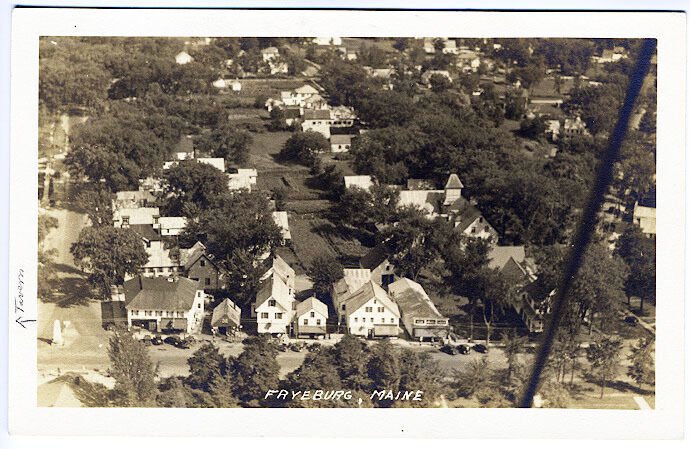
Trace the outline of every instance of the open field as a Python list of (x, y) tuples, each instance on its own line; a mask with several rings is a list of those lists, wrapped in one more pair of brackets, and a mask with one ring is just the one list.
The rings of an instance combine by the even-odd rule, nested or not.
[[(252, 133), (253, 141), (250, 147), (250, 165), (256, 168), (260, 171), (269, 169), (284, 168), (285, 166), (278, 163), (274, 158), (280, 151), (282, 147), (292, 134), (289, 132), (267, 132), (263, 133)], [(261, 179), (261, 173), (259, 173), (259, 179)]]

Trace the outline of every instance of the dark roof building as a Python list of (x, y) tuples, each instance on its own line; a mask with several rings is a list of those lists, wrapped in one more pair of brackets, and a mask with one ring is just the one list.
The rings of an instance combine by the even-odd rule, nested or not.
[(199, 283), (190, 279), (180, 277), (175, 279), (162, 277), (152, 278), (138, 276), (129, 280), (124, 283), (125, 306), (127, 309), (146, 310), (153, 310), (189, 311), (193, 306), (199, 287)]

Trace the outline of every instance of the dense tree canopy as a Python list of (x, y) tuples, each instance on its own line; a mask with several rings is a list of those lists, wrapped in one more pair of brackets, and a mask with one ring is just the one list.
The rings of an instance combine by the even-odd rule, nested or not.
[(227, 176), (215, 167), (209, 164), (197, 162), (193, 160), (185, 160), (165, 171), (164, 175), (165, 185), (164, 201), (166, 214), (170, 216), (186, 216), (192, 218), (202, 211), (218, 206), (229, 193)]

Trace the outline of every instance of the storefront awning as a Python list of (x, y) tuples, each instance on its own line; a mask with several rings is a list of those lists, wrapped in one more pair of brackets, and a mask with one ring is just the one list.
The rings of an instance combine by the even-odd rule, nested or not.
[(324, 326), (299, 326), (298, 329), (298, 333), (301, 334), (326, 334), (326, 327)]

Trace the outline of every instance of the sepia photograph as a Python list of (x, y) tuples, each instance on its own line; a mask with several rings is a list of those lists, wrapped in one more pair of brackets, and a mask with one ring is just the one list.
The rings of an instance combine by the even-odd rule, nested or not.
[[(641, 39), (514, 39), (431, 37), (399, 38), (308, 37), (290, 38), (240, 37), (45, 37), (40, 38), (39, 142), (38, 405), (50, 407), (511, 407), (518, 405), (590, 190), (644, 44)], [(592, 236), (568, 295), (567, 306), (534, 401), (537, 407), (649, 409), (655, 407), (655, 236), (656, 79), (653, 59), (644, 79)]]
[[(673, 365), (682, 366), (683, 178), (672, 174), (684, 169), (682, 113), (674, 118), (668, 97), (685, 98), (683, 74), (670, 89), (668, 72), (681, 73), (670, 61), (669, 49), (678, 42), (655, 30), (661, 27), (649, 13), (648, 28), (625, 32), (626, 14), (607, 14), (590, 29), (585, 14), (490, 16), (506, 24), (462, 26), (474, 13), (440, 13), (439, 27), (413, 12), (312, 11), (298, 24), (284, 11), (200, 11), (186, 18), (171, 10), (168, 23), (145, 30), (146, 16), (115, 16), (120, 12), (100, 10), (69, 16), (61, 26), (36, 25), (24, 41), (32, 53), (12, 52), (31, 76), (22, 99), (22, 125), (33, 132), (18, 138), (32, 145), (12, 167), (12, 188), (26, 199), (12, 204), (25, 221), (13, 223), (11, 255), (21, 253), (10, 268), (11, 359), (21, 358), (23, 374), (13, 377), (25, 395), (21, 408), (43, 415), (85, 408), (113, 422), (175, 419), (169, 432), (190, 432), (193, 421), (236, 420), (231, 431), (253, 433), (262, 416), (289, 417), (294, 424), (310, 415), (357, 433), (335, 416), (377, 417), (404, 431), (415, 416), (441, 417), (429, 430), (462, 415), (489, 425), (491, 413), (509, 412), (507, 423), (545, 415), (556, 428), (560, 415), (612, 423), (621, 411), (629, 422), (671, 414), (684, 394)], [(573, 28), (510, 32), (519, 16), (533, 22), (554, 16), (554, 25), (572, 20)], [(265, 13), (266, 25), (220, 26)], [(675, 240), (677, 253), (658, 251), (664, 265), (657, 270), (657, 243), (666, 248)], [(118, 17), (119, 25), (98, 29), (99, 17)], [(657, 240), (657, 172), (660, 184), (660, 236)], [(675, 435), (675, 419), (656, 432)], [(605, 435), (624, 437), (613, 423)], [(389, 17), (382, 29), (365, 25)], [(277, 415), (246, 415), (247, 408)], [(630, 435), (652, 431), (634, 425)], [(176, 430), (182, 416), (195, 417)], [(604, 31), (605, 16), (616, 31)], [(344, 19), (328, 33), (327, 23)]]

